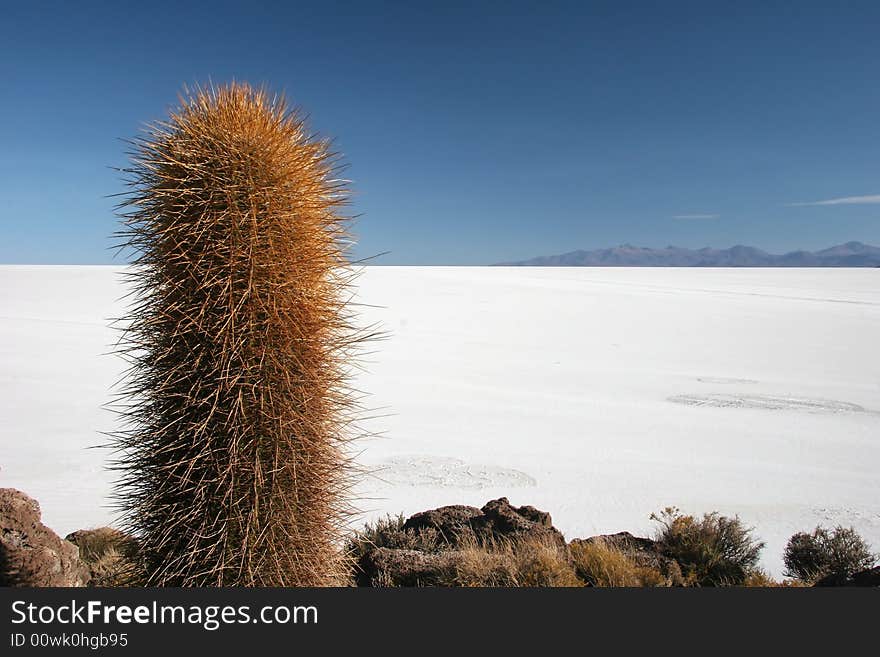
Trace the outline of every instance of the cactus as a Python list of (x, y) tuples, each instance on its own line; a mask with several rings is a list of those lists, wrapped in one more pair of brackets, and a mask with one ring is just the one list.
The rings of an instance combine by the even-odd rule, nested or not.
[(365, 334), (355, 329), (350, 300), (349, 221), (340, 212), (348, 197), (345, 182), (335, 178), (338, 160), (326, 141), (308, 135), (302, 116), (281, 98), (239, 82), (184, 92), (177, 108), (130, 143), (131, 167), (124, 169), (129, 190), (117, 211), (122, 221), (120, 246), (136, 254), (127, 278), (134, 299), (123, 322), (119, 351), (130, 364), (120, 394), (122, 425), (111, 441), (119, 477), (114, 494), (124, 530), (137, 538), (141, 583), (150, 586), (310, 586), (340, 584), (343, 570), (339, 536), (350, 512), (347, 497), (354, 470), (347, 450), (359, 401), (348, 383), (349, 364)]

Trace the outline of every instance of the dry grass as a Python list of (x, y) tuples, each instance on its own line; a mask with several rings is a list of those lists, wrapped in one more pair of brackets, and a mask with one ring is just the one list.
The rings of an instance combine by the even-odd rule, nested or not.
[[(430, 564), (427, 571), (421, 573), (417, 585), (456, 587), (576, 587), (584, 584), (578, 577), (566, 546), (546, 536), (528, 537), (515, 540), (489, 539), (468, 532), (456, 537), (454, 544), (444, 540), (437, 531), (429, 528), (419, 530), (403, 529), (405, 517), (388, 517), (368, 524), (349, 541), (348, 551), (354, 563), (366, 557), (369, 562), (369, 552), (377, 547), (424, 554)], [(372, 585), (382, 587), (406, 585), (413, 585), (412, 572), (389, 573), (380, 571), (373, 576)], [(353, 579), (358, 580), (360, 573), (355, 570)]]
[(569, 546), (578, 576), (590, 585), (598, 587), (654, 587), (671, 585), (671, 581), (658, 570), (647, 566), (641, 566), (632, 558), (623, 551), (601, 540), (574, 542)]
[(518, 544), (514, 551), (514, 561), (516, 565), (517, 585), (524, 587), (579, 587), (584, 585), (583, 581), (578, 578), (573, 564), (566, 549), (549, 539), (524, 540)]
[(478, 587), (579, 587), (585, 585), (577, 576), (566, 548), (549, 538), (539, 537), (508, 541), (478, 541), (468, 538), (454, 551), (449, 570), (443, 577), (443, 584), (449, 586)]
[(80, 558), (90, 571), (91, 579), (88, 586), (99, 587), (139, 585), (141, 578), (136, 570), (137, 552), (137, 545), (131, 538), (118, 530), (108, 527), (102, 527), (89, 530), (80, 530), (67, 536), (66, 539), (78, 546)]
[(130, 540), (124, 533), (110, 527), (102, 527), (94, 529), (80, 530), (68, 535), (65, 539), (78, 546), (80, 558), (89, 563), (93, 562), (105, 555), (108, 551), (117, 549)]
[(132, 142), (129, 195), (120, 208), (122, 245), (137, 255), (129, 279), (135, 299), (124, 322), (120, 351), (131, 362), (120, 403), (124, 427), (113, 439), (121, 478), (115, 494), (125, 519), (124, 530), (138, 539), (148, 586), (299, 586), (337, 584), (345, 571), (337, 544), (349, 516), (347, 496), (355, 470), (347, 455), (347, 442), (357, 434), (358, 395), (347, 386), (354, 355), (372, 332), (353, 329), (349, 287), (353, 275), (347, 261), (348, 221), (339, 213), (348, 195), (327, 142), (310, 136), (299, 113), (289, 111), (284, 99), (240, 83), (188, 93), (166, 121), (150, 126), (145, 136)]
[(478, 545), (466, 545), (456, 551), (453, 564), (443, 576), (442, 581), (445, 586), (470, 587), (513, 587), (518, 586), (517, 570), (512, 551), (486, 548)]

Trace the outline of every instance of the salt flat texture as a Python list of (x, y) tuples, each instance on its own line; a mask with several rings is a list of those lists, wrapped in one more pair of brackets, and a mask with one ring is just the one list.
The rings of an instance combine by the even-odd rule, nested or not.
[[(391, 336), (377, 345), (356, 385), (371, 393), (369, 404), (388, 416), (367, 422), (367, 428), (385, 435), (362, 442), (358, 459), (375, 473), (358, 488), (365, 519), (456, 503), (479, 505), (500, 495), (547, 510), (568, 538), (618, 531), (652, 532), (649, 514), (671, 504), (693, 513), (715, 510), (741, 516), (767, 544), (762, 564), (777, 576), (782, 572), (781, 550), (790, 534), (822, 524), (851, 524), (880, 551), (880, 348), (880, 269), (370, 268), (360, 278), (359, 300), (365, 304), (364, 322), (380, 321)], [(112, 522), (105, 450), (93, 449), (114, 426), (114, 416), (103, 408), (122, 369), (121, 360), (108, 354), (116, 337), (107, 320), (124, 312), (119, 268), (3, 266), (0, 275), (0, 485), (21, 488), (41, 501), (45, 522), (60, 533)]]

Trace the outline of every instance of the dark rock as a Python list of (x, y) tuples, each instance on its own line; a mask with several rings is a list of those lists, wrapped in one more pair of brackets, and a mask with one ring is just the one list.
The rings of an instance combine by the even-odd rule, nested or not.
[(451, 505), (414, 514), (402, 526), (403, 531), (412, 530), (417, 532), (424, 529), (434, 529), (446, 542), (456, 543), (463, 534), (472, 534), (471, 521), (475, 518), (481, 516), (482, 512), (475, 507), (460, 505)]
[(831, 574), (823, 577), (815, 581), (813, 585), (815, 587), (839, 587), (847, 585), (847, 579), (845, 575)]
[[(382, 547), (373, 547), (359, 557), (355, 573), (355, 581), (360, 586), (408, 586), (449, 585), (458, 569), (467, 570), (468, 549), (482, 545), (507, 545), (527, 539), (545, 540), (558, 546), (567, 554), (567, 548), (563, 536), (553, 525), (549, 514), (530, 506), (513, 507), (505, 497), (488, 502), (482, 509), (460, 505), (445, 506), (415, 514), (407, 520), (396, 535), (386, 536)], [(491, 572), (485, 574), (489, 581), (498, 582), (508, 581), (500, 558), (497, 568), (484, 564)], [(420, 539), (427, 534), (440, 539), (428, 541)]]
[(526, 538), (545, 538), (562, 546), (566, 545), (562, 534), (552, 524), (552, 520), (549, 513), (538, 510), (531, 506), (513, 507), (505, 497), (488, 502), (481, 510), (482, 515), (474, 517), (471, 521), (471, 525), (478, 537), (491, 540), (520, 540)]
[(357, 586), (428, 586), (441, 584), (445, 573), (451, 568), (455, 555), (449, 552), (429, 553), (406, 549), (394, 549), (382, 547), (368, 551), (359, 561), (356, 577)]
[(516, 512), (523, 517), (532, 522), (547, 528), (552, 528), (552, 519), (549, 513), (528, 505), (517, 507)]
[(878, 566), (853, 574), (850, 578), (850, 586), (869, 587), (876, 587), (880, 586), (880, 566)]
[(89, 571), (79, 558), (79, 550), (75, 544), (63, 540), (41, 522), (41, 514), (38, 502), (15, 488), (0, 489), (0, 585), (24, 587), (72, 587), (85, 586), (89, 580)]
[(842, 586), (853, 587), (875, 587), (880, 586), (880, 565), (872, 568), (855, 573), (848, 577), (841, 575), (831, 574), (816, 581), (814, 587), (838, 587)]
[(595, 536), (585, 539), (574, 539), (574, 541), (582, 541), (586, 543), (601, 541), (607, 545), (626, 552), (636, 552), (659, 553), (659, 547), (657, 543), (649, 538), (637, 537), (628, 532), (620, 532), (615, 534), (601, 535)]
[(437, 531), (444, 541), (453, 546), (475, 540), (478, 542), (519, 540), (525, 538), (546, 538), (560, 545), (566, 544), (562, 535), (553, 525), (550, 514), (530, 506), (513, 507), (507, 498), (500, 498), (489, 502), (481, 509), (460, 505), (446, 506), (415, 514), (404, 523), (403, 529), (416, 531), (430, 529)]

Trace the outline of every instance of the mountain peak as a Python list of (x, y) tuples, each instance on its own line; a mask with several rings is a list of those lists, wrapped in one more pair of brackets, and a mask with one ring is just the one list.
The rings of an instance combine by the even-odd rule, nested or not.
[(686, 267), (690, 266), (711, 267), (880, 267), (880, 248), (855, 241), (851, 241), (816, 252), (794, 251), (780, 255), (771, 254), (755, 247), (739, 244), (727, 249), (714, 249), (707, 247), (695, 250), (671, 246), (661, 249), (638, 247), (626, 242), (615, 248), (574, 251), (558, 255), (540, 257), (518, 262), (500, 263), (509, 266), (569, 266)]

